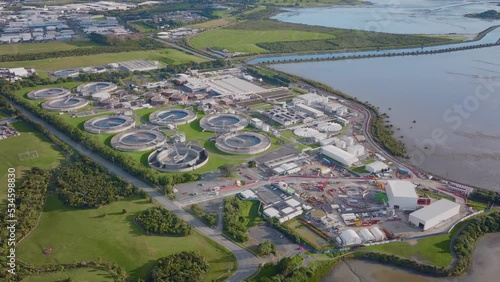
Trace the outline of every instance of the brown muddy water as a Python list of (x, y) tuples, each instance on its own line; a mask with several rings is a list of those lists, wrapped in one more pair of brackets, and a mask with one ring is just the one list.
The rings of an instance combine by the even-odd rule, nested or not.
[(320, 281), (325, 282), (337, 281), (346, 282), (397, 282), (401, 281), (408, 282), (483, 282), (500, 281), (500, 233), (485, 235), (478, 242), (473, 254), (473, 265), (470, 272), (460, 277), (450, 278), (436, 278), (421, 275), (415, 272), (407, 271), (403, 269), (366, 261), (354, 260), (343, 262), (339, 264), (325, 277)]

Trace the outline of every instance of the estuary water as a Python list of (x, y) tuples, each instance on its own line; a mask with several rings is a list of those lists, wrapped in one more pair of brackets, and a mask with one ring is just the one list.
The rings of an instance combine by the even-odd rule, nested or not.
[(448, 34), (453, 33), (471, 36), (499, 22), (498, 20), (486, 20), (463, 17), (468, 13), (478, 13), (488, 10), (500, 10), (497, 5), (500, 1), (494, 0), (490, 1), (458, 0), (370, 0), (371, 5), (349, 6), (339, 6), (315, 8), (290, 8), (272, 18), (286, 22), (342, 28), (402, 34)]
[(373, 58), (350, 60), (277, 64), (271, 66), (279, 70), (318, 81), (379, 107), (382, 113), (387, 113), (394, 128), (395, 136), (403, 141), (414, 165), (426, 171), (460, 182), (493, 190), (500, 191), (500, 96), (500, 46), (486, 48), (429, 55)]

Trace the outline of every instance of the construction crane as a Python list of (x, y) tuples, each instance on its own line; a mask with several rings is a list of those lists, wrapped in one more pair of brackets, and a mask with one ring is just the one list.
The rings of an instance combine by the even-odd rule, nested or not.
[(374, 182), (377, 187), (381, 190), (385, 192), (385, 185), (383, 183), (379, 182), (377, 178), (375, 177), (373, 177)]

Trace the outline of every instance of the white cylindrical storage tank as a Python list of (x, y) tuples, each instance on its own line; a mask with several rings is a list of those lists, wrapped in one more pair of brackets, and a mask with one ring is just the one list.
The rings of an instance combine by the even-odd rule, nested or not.
[(354, 141), (353, 137), (346, 137), (345, 140), (347, 146), (350, 147), (348, 146), (352, 146), (354, 145)]
[(342, 149), (346, 149), (347, 145), (346, 147), (346, 142), (342, 140), (339, 140), (339, 141), (335, 143), (335, 146)]

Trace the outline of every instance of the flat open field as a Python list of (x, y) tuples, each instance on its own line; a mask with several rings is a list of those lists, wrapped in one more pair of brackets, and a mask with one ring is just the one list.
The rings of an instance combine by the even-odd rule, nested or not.
[(114, 281), (110, 275), (105, 271), (88, 268), (81, 268), (77, 269), (74, 269), (61, 272), (54, 272), (41, 274), (30, 277), (22, 280), (22, 282), (47, 282), (62, 281), (66, 281), (65, 279), (71, 278), (71, 281), (86, 282), (110, 282)]
[(329, 242), (324, 239), (318, 235), (312, 230), (308, 227), (304, 225), (299, 221), (295, 219), (288, 222), (286, 225), (301, 237), (308, 241), (311, 244), (317, 249), (321, 249), (325, 247), (330, 246)]
[(39, 53), (59, 51), (64, 51), (71, 50), (79, 48), (85, 48), (94, 47), (99, 45), (91, 41), (85, 40), (80, 40), (78, 41), (57, 41), (42, 43), (11, 44), (6, 44), (0, 45), (0, 54), (14, 54), (35, 53)]
[(392, 48), (450, 43), (451, 39), (411, 35), (381, 33), (358, 31), (280, 22), (273, 20), (246, 20), (223, 28), (206, 31), (190, 39), (191, 45), (196, 48), (211, 48), (219, 50), (227, 49), (232, 52), (261, 53), (294, 53), (320, 51), (347, 50), (370, 50), (378, 48)]
[[(233, 268), (234, 257), (225, 250), (215, 246), (212, 242), (196, 233), (186, 237), (148, 236), (136, 225), (132, 221), (138, 214), (153, 205), (148, 200), (135, 198), (119, 201), (98, 209), (92, 209), (84, 210), (65, 207), (55, 196), (49, 196), (39, 223), (35, 230), (21, 242), (17, 250), (18, 258), (33, 265), (56, 264), (84, 260), (94, 260), (100, 258), (104, 261), (117, 263), (126, 269), (129, 274), (135, 278), (146, 278), (157, 259), (181, 251), (199, 251), (206, 259), (210, 266), (209, 272), (204, 281), (211, 281), (225, 275), (229, 269)], [(41, 252), (47, 248), (53, 248), (53, 254), (45, 255)], [(128, 212), (125, 214), (121, 213), (124, 208)]]
[(0, 67), (21, 67), (34, 68), (41, 71), (53, 71), (62, 69), (83, 67), (107, 64), (115, 62), (131, 60), (144, 59), (157, 60), (167, 64), (171, 64), (175, 65), (192, 62), (201, 62), (205, 60), (173, 49), (162, 49), (160, 50), (137, 51), (117, 53), (100, 54), (89, 56), (79, 56), (55, 58), (29, 61), (7, 62), (1, 62)]
[(193, 47), (198, 48), (211, 48), (219, 50), (226, 49), (232, 52), (259, 53), (267, 52), (268, 51), (255, 45), (257, 43), (264, 43), (290, 41), (297, 41), (316, 40), (332, 38), (334, 37), (325, 33), (291, 30), (243, 30), (221, 29), (217, 29), (204, 32), (190, 40)]
[[(19, 180), (22, 171), (34, 167), (39, 167), (43, 169), (51, 169), (57, 166), (64, 157), (65, 156), (61, 153), (39, 133), (35, 133), (33, 129), (26, 124), (21, 122), (17, 122), (12, 125), (22, 134), (19, 136), (1, 140), (0, 141), (0, 201), (3, 205), (3, 201), (6, 197), (7, 185), (6, 177), (8, 168), (16, 168), (17, 176)], [(37, 151), (39, 157), (35, 159), (21, 161), (18, 155), (20, 153), (33, 150)]]
[(368, 250), (384, 253), (394, 254), (400, 256), (416, 260), (420, 262), (440, 266), (448, 266), (452, 261), (452, 256), (450, 252), (450, 234), (445, 234), (427, 238), (402, 242), (398, 242), (380, 245), (371, 246), (365, 248)]

